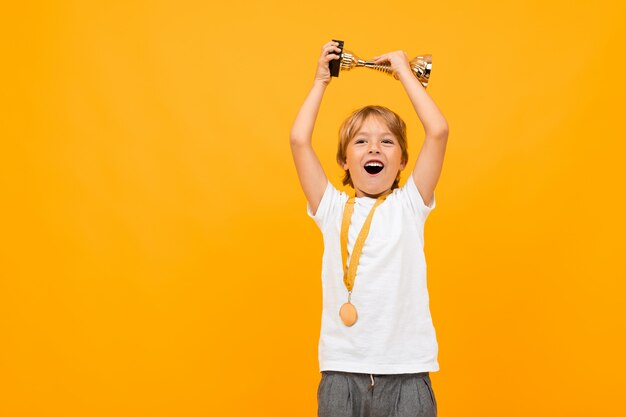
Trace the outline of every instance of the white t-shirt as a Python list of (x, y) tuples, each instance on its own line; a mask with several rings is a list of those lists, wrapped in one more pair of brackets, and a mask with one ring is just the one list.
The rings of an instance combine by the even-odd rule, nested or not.
[[(339, 316), (340, 306), (347, 301), (348, 292), (344, 284), (340, 242), (340, 234), (343, 211), (348, 195), (337, 190), (329, 181), (315, 216), (307, 203), (308, 216), (312, 217), (322, 232), (324, 241), (322, 276), (323, 305), (318, 355), (320, 371), (329, 370), (377, 374), (394, 374), (438, 371), (438, 345), (429, 307), (424, 246), (424, 223), (430, 211), (435, 208), (434, 196), (430, 207), (425, 205), (413, 180), (410, 176), (403, 187), (395, 189), (375, 211), (370, 230), (362, 251), (350, 301), (358, 311), (358, 321), (351, 327), (344, 325)], [(350, 254), (363, 223), (376, 200), (368, 197), (357, 197), (348, 233), (348, 250)]]

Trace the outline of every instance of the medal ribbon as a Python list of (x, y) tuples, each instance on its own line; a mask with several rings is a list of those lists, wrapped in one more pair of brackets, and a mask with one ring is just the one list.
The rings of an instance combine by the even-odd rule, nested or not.
[(387, 197), (392, 192), (390, 190), (379, 197), (371, 209), (361, 229), (354, 245), (350, 260), (349, 266), (347, 266), (348, 248), (348, 231), (351, 219), (354, 209), (355, 197), (350, 197), (346, 203), (343, 214), (340, 239), (342, 252), (342, 260), (344, 272), (344, 283), (350, 295), (354, 284), (359, 260), (366, 238), (367, 238), (375, 210)]

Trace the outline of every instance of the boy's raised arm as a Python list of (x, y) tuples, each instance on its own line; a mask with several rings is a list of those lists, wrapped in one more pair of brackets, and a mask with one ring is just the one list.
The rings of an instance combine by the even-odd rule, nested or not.
[(328, 63), (333, 59), (339, 59), (339, 55), (332, 52), (340, 52), (336, 42), (331, 41), (324, 45), (318, 64), (314, 82), (310, 91), (300, 109), (292, 127), (290, 135), (290, 144), (300, 183), (311, 209), (315, 214), (323, 196), (328, 180), (320, 162), (312, 147), (312, 133), (324, 92), (331, 79)]
[(448, 133), (447, 121), (425, 89), (413, 74), (410, 68), (407, 55), (402, 51), (396, 51), (376, 57), (375, 63), (389, 62), (396, 78), (401, 81), (424, 128), (425, 134), (425, 139), (417, 159), (412, 175), (414, 181), (425, 204), (430, 206), (434, 195), (434, 191), (441, 173), (447, 143)]

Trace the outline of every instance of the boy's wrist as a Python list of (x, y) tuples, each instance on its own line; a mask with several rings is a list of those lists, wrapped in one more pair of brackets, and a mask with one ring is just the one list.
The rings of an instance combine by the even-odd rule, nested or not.
[(422, 84), (418, 79), (413, 73), (414, 72), (410, 71), (401, 75), (398, 75), (398, 78), (401, 82), (405, 88), (413, 88), (414, 86), (418, 88), (419, 89), (423, 89), (424, 88)]
[(329, 82), (330, 81), (318, 80), (320, 79), (315, 79), (313, 83), (313, 87), (320, 87), (325, 88), (328, 86)]
[(399, 80), (404, 81), (407, 79), (411, 79), (411, 78), (415, 79), (415, 78), (411, 70), (409, 69), (407, 69), (397, 73), (397, 76)]

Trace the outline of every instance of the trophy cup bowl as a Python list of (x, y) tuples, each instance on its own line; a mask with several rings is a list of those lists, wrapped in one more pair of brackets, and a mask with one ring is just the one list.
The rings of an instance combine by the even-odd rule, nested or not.
[[(340, 59), (330, 61), (329, 65), (331, 76), (338, 77), (341, 71), (348, 71), (358, 67), (364, 67), (369, 68), (394, 76), (393, 71), (390, 64), (377, 64), (373, 61), (366, 61), (358, 57), (351, 52), (343, 48), (345, 42), (338, 40), (332, 40), (339, 43), (338, 47), (341, 49), (340, 55)], [(425, 89), (427, 88), (432, 66), (432, 57), (430, 54), (416, 57), (409, 62), (412, 72)]]

